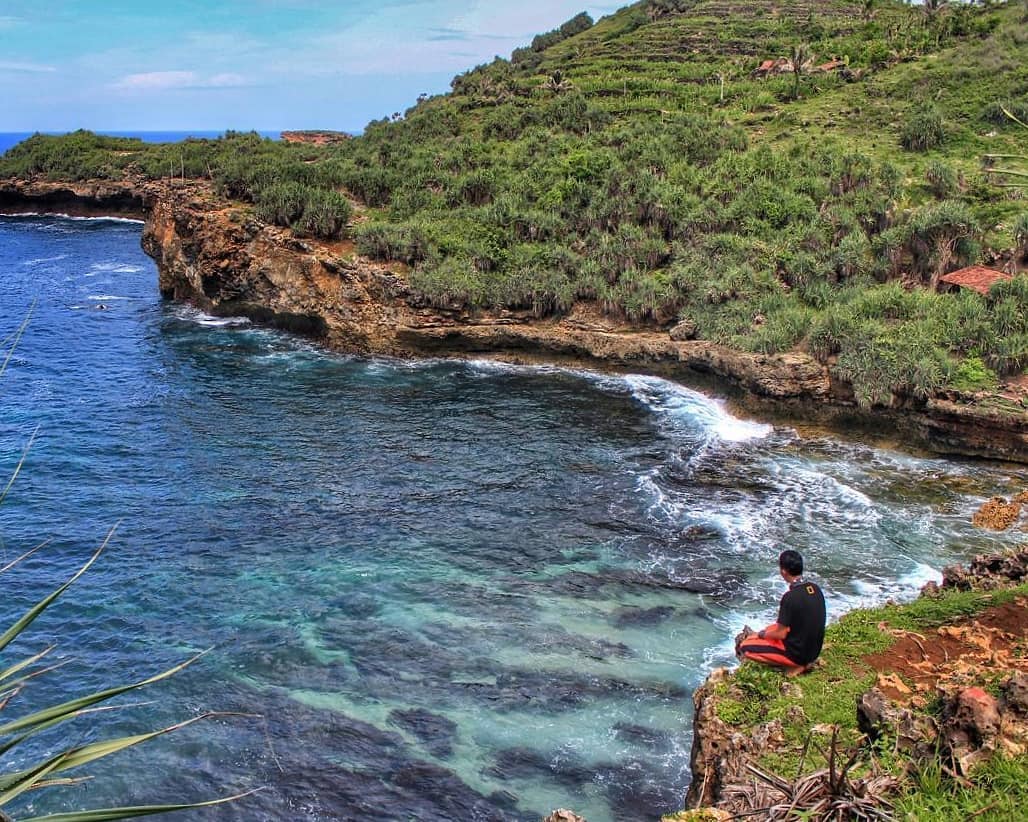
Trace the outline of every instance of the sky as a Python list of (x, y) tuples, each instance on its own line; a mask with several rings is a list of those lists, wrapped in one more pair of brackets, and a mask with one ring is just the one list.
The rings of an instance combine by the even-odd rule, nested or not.
[(358, 132), (370, 121), (410, 107), (419, 94), (447, 92), (452, 76), (530, 42), (535, 34), (552, 29), (583, 10), (597, 19), (627, 3), (574, 0), (267, 0), (102, 0), (0, 0), (0, 132), (73, 130), (79, 128), (114, 131), (331, 129)]

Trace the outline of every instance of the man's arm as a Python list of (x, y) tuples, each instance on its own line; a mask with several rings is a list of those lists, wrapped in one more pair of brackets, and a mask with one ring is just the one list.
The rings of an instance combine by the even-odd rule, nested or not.
[(790, 630), (789, 626), (784, 626), (777, 623), (772, 623), (765, 628), (758, 632), (758, 637), (762, 639), (783, 640), (786, 638)]
[(788, 594), (780, 601), (779, 611), (776, 622), (772, 623), (758, 633), (759, 638), (784, 641), (790, 631), (790, 624), (793, 620), (792, 608)]

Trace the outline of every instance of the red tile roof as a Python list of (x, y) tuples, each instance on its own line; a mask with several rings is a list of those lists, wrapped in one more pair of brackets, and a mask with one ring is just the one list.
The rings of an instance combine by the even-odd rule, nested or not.
[(833, 60), (817, 66), (815, 71), (826, 72), (834, 71), (835, 69), (845, 67), (846, 63), (842, 60), (834, 59)]
[(987, 295), (991, 286), (998, 281), (1009, 280), (1013, 277), (1003, 272), (976, 265), (952, 272), (940, 278), (940, 282), (974, 290), (983, 295)]

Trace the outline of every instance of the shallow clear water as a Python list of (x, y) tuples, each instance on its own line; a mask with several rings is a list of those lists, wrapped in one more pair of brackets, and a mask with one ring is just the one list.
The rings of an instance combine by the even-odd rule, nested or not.
[[(773, 566), (782, 547), (798, 547), (825, 588), (832, 613), (913, 591), (946, 563), (1012, 539), (973, 531), (967, 521), (980, 501), (1025, 479), (1014, 468), (903, 455), (734, 418), (717, 402), (664, 380), (476, 363), (369, 360), (325, 354), (300, 341), (159, 301), (153, 264), (140, 252), (137, 223), (0, 217), (0, 336), (14, 329), (36, 297), (31, 323), (0, 385), (0, 468), (8, 475), (35, 427), (40, 431), (22, 473), (0, 512), (0, 559), (10, 559), (47, 537), (50, 546), (1, 578), (0, 616), (11, 619), (81, 563), (115, 523), (121, 523), (103, 559), (34, 629), (24, 651), (56, 639), (64, 666), (33, 685), (5, 714), (151, 673), (207, 647), (214, 649), (190, 669), (146, 694), (152, 700), (102, 717), (108, 732), (136, 732), (212, 709), (250, 715), (209, 720), (91, 769), (98, 778), (84, 786), (31, 798), (35, 811), (208, 797), (260, 785), (266, 790), (243, 802), (196, 816), (221, 819), (534, 819), (556, 806), (574, 807), (591, 821), (653, 819), (679, 805), (688, 781), (692, 690), (712, 666), (730, 661), (730, 639), (743, 623), (769, 619), (782, 590)], [(97, 735), (83, 723), (74, 741)]]

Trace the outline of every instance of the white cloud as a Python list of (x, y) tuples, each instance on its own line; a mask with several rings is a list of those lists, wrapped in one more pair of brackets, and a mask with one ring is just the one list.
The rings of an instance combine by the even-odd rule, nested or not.
[(0, 72), (40, 73), (47, 73), (56, 72), (57, 68), (53, 66), (41, 64), (11, 61), (0, 61)]
[(198, 87), (209, 88), (217, 88), (240, 87), (248, 85), (247, 79), (238, 74), (232, 73), (219, 73), (208, 78), (200, 83)]
[[(326, 31), (312, 37), (286, 55), (274, 54), (268, 65), (276, 74), (301, 74), (311, 76), (384, 74), (456, 73), (472, 68), (476, 63), (487, 62), (495, 55), (508, 56), (514, 48), (528, 44), (534, 35), (555, 27), (582, 10), (581, 0), (523, 0), (514, 6), (474, 0), (457, 13), (416, 15), (406, 6), (380, 8), (374, 15), (334, 31)], [(612, 4), (593, 4), (592, 13), (598, 17), (621, 6)]]
[(240, 75), (232, 73), (222, 73), (204, 77), (192, 71), (160, 71), (130, 74), (111, 84), (114, 89), (127, 92), (147, 92), (180, 89), (200, 89), (240, 87), (247, 85), (246, 79)]

